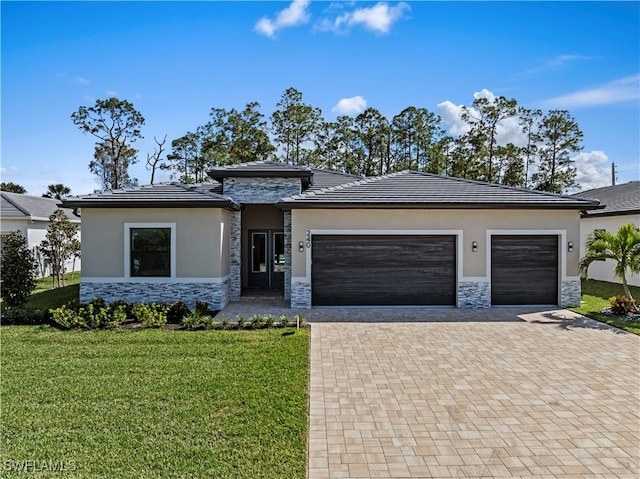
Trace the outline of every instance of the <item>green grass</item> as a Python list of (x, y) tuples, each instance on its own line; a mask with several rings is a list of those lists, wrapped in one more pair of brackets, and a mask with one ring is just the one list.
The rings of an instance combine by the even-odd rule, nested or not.
[(191, 332), (153, 329), (135, 330), (62, 331), (46, 326), (7, 326), (0, 329), (2, 370), (0, 423), (2, 430), (0, 463), (13, 460), (63, 461), (78, 468), (71, 473), (50, 472), (28, 473), (29, 477), (120, 478), (297, 478), (306, 474), (308, 332), (304, 330), (216, 331)]
[[(602, 309), (610, 306), (609, 298), (623, 293), (622, 285), (613, 283), (595, 280), (582, 280), (582, 299), (580, 308), (571, 308), (571, 310), (605, 323), (636, 334), (640, 334), (640, 322), (629, 319), (614, 317), (600, 313)], [(640, 298), (640, 287), (630, 286), (631, 293), (636, 299)]]
[[(79, 298), (79, 293), (80, 271), (73, 273), (68, 273), (65, 275), (66, 287), (52, 289), (52, 281), (51, 277), (39, 278), (35, 289), (26, 303), (23, 307), (27, 309), (37, 309), (46, 310), (59, 307), (67, 303), (72, 300)], [(4, 302), (0, 299), (0, 303), (4, 309)]]

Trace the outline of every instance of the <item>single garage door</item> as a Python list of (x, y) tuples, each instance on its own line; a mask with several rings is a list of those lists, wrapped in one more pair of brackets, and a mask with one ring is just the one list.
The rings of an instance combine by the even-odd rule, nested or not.
[(314, 235), (312, 247), (312, 304), (317, 306), (416, 305), (454, 305), (456, 296), (456, 245), (455, 236), (373, 235)]
[(551, 235), (540, 235), (528, 236), (492, 236), (491, 243), (491, 296), (493, 305), (512, 305), (543, 304), (556, 305), (558, 301), (558, 237)]

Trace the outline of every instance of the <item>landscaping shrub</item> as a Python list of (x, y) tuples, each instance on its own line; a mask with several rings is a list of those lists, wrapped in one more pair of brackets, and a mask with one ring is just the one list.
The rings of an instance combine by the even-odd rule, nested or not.
[(208, 315), (209, 311), (209, 303), (205, 301), (201, 301), (197, 300), (195, 304), (195, 311), (199, 313), (203, 316)]
[(185, 329), (192, 330), (198, 329), (202, 327), (202, 315), (197, 311), (193, 311), (186, 316), (181, 320), (181, 324)]
[(14, 231), (2, 237), (3, 241), (1, 259), (2, 281), (3, 283), (0, 292), (3, 300), (10, 306), (21, 306), (25, 304), (32, 292), (36, 286), (36, 274), (38, 269), (34, 254), (29, 247), (27, 240), (20, 231)]
[(288, 327), (290, 322), (289, 318), (285, 315), (284, 314), (279, 317), (279, 321), (282, 327)]
[(268, 328), (270, 328), (274, 326), (275, 320), (274, 316), (272, 315), (266, 315), (264, 319), (264, 325)]
[(163, 305), (154, 303), (150, 304), (142, 303), (137, 303), (132, 308), (132, 315), (135, 320), (147, 327), (160, 327), (167, 323), (167, 308)]
[(191, 312), (189, 308), (185, 302), (181, 301), (178, 301), (170, 304), (167, 314), (167, 320), (169, 323), (180, 324), (184, 318), (188, 316)]
[(84, 322), (78, 312), (78, 309), (73, 305), (64, 305), (60, 307), (50, 310), (53, 322), (58, 325), (66, 329), (82, 327)]
[(253, 329), (257, 329), (261, 327), (263, 323), (263, 319), (260, 315), (256, 314), (255, 314), (251, 316), (250, 322), (251, 326)]
[(636, 305), (635, 300), (627, 298), (623, 295), (617, 295), (609, 299), (611, 306), (611, 310), (613, 314), (620, 315), (626, 315), (632, 312), (636, 312)]

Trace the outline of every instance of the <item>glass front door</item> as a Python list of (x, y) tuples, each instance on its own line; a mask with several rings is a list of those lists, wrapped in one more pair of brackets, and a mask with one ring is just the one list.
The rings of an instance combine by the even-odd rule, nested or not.
[(284, 232), (276, 230), (253, 230), (248, 233), (249, 247), (249, 261), (248, 284), (250, 288), (275, 289), (283, 289), (284, 283), (285, 258), (284, 247)]

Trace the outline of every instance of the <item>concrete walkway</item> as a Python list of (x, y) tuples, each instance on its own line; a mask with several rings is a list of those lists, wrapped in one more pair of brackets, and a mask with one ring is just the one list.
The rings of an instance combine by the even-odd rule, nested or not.
[[(309, 479), (349, 477), (425, 478), (500, 477), (581, 478), (638, 478), (640, 454), (640, 338), (563, 310), (539, 313), (513, 309), (478, 311), (427, 308), (423, 310), (312, 310), (304, 316), (311, 322)], [(345, 316), (386, 322), (321, 322), (339, 320)]]

